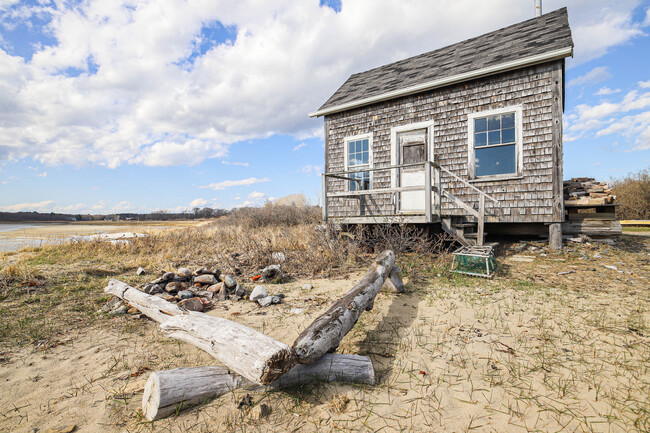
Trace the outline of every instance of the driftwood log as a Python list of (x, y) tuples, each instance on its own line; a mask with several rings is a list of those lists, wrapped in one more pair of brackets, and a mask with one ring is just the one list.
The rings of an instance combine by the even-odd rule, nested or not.
[(165, 335), (197, 346), (216, 358), (236, 372), (253, 382), (264, 384), (269, 384), (286, 372), (297, 363), (295, 357), (289, 346), (244, 325), (232, 321), (195, 312), (189, 314), (179, 315), (171, 317), (161, 324), (162, 331)]
[(336, 349), (343, 338), (355, 324), (364, 310), (371, 310), (374, 304), (374, 300), (392, 269), (395, 262), (395, 255), (392, 251), (388, 250), (378, 256), (368, 272), (364, 276), (346, 295), (334, 303), (324, 314), (320, 316), (307, 328), (300, 334), (293, 344), (293, 349), (300, 364), (309, 364), (316, 361), (329, 351)]
[(104, 291), (126, 301), (131, 305), (147, 316), (156, 321), (161, 323), (173, 316), (186, 313), (186, 311), (182, 309), (175, 304), (166, 301), (160, 297), (149, 295), (126, 284), (116, 279), (111, 279)]
[[(230, 371), (227, 367), (210, 367), (180, 368), (152, 373), (145, 386), (142, 404), (143, 413), (146, 419), (151, 421), (163, 418), (184, 408), (211, 398), (221, 396), (239, 387), (254, 388), (261, 387)], [(334, 381), (367, 384), (374, 384), (375, 380), (374, 369), (369, 357), (354, 355), (328, 354), (311, 365), (297, 365), (265, 389), (277, 389), (310, 382), (330, 382)]]
[(295, 356), (289, 346), (241, 324), (232, 321), (195, 312), (186, 311), (177, 306), (158, 297), (146, 294), (117, 280), (111, 279), (105, 291), (123, 299), (149, 317), (161, 323), (161, 328), (166, 335), (192, 344), (202, 349), (247, 379), (256, 383), (269, 384), (296, 364)]

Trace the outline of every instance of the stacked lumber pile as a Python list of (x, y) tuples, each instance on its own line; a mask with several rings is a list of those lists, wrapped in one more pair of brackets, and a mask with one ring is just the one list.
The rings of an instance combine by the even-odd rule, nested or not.
[(614, 203), (616, 197), (612, 195), (611, 190), (606, 183), (597, 181), (593, 178), (581, 177), (583, 178), (573, 178), (569, 180), (565, 180), (563, 184), (565, 207), (605, 205)]
[(566, 213), (565, 221), (562, 225), (562, 230), (565, 235), (583, 235), (599, 237), (608, 237), (622, 234), (622, 226), (616, 219), (614, 202), (616, 198), (606, 183), (597, 181), (593, 178), (581, 177), (583, 178), (573, 178), (564, 182), (564, 205)]

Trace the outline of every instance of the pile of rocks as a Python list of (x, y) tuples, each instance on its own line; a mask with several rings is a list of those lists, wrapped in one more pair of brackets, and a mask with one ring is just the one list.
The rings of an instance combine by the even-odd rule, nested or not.
[[(188, 268), (180, 268), (175, 272), (167, 272), (151, 282), (142, 285), (137, 288), (147, 294), (157, 296), (169, 302), (177, 303), (186, 310), (202, 312), (211, 309), (216, 302), (223, 301), (228, 299), (236, 301), (248, 299), (264, 307), (282, 302), (284, 295), (269, 295), (263, 286), (259, 285), (254, 288), (249, 298), (247, 290), (230, 275), (224, 274), (216, 268), (201, 267), (193, 271)], [(258, 281), (277, 283), (281, 282), (286, 278), (280, 265), (270, 265), (260, 271)], [(120, 302), (107, 304), (103, 310), (114, 314), (139, 313), (131, 309), (129, 305)], [(146, 271), (140, 267), (136, 274), (141, 275)]]

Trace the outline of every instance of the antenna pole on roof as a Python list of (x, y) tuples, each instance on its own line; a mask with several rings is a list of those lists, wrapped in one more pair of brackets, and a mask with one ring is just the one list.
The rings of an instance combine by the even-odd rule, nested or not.
[(542, 0), (535, 0), (535, 15), (536, 17), (540, 17), (542, 14)]

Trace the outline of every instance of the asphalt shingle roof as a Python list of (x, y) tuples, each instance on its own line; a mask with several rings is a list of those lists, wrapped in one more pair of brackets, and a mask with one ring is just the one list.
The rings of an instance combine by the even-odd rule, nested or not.
[(573, 46), (566, 7), (558, 10), (456, 44), (363, 72), (354, 74), (323, 104), (319, 110), (326, 109), (359, 100), (376, 96), (468, 72), (499, 65), (505, 63)]

